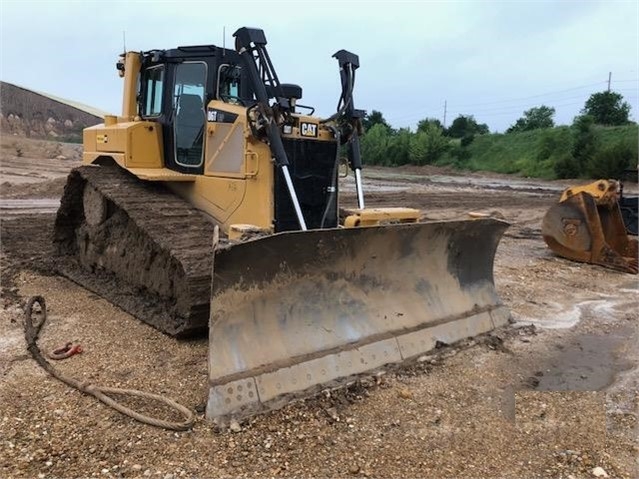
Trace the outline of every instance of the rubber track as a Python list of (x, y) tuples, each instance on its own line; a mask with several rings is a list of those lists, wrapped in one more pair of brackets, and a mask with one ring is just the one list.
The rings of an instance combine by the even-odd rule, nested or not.
[[(57, 251), (63, 258), (60, 269), (66, 276), (102, 296), (136, 317), (173, 336), (191, 335), (206, 330), (208, 323), (213, 252), (212, 244), (214, 222), (183, 199), (161, 184), (142, 181), (116, 165), (103, 166), (81, 166), (70, 173), (55, 223), (54, 241)], [(98, 226), (87, 225), (84, 218), (83, 193), (86, 184), (92, 185), (107, 201), (107, 219)]]

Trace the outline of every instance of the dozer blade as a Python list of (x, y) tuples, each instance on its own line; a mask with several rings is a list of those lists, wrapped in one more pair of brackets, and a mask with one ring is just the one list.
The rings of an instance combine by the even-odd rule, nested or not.
[(558, 255), (571, 260), (601, 265), (610, 268), (635, 274), (638, 272), (638, 251), (637, 240), (628, 238), (617, 201), (610, 205), (597, 205), (593, 197), (586, 193), (579, 193), (551, 207), (546, 214), (542, 223), (542, 235), (549, 248)]
[(441, 343), (448, 344), (489, 331), (507, 323), (510, 315), (499, 299), (493, 281), (493, 261), (498, 242), (509, 224), (491, 219), (482, 219), (282, 233), (216, 251), (214, 259), (209, 342), (209, 395), (206, 417), (224, 425), (230, 417), (240, 418), (282, 406), (292, 398), (311, 395), (319, 389), (336, 385), (352, 376), (423, 354)]

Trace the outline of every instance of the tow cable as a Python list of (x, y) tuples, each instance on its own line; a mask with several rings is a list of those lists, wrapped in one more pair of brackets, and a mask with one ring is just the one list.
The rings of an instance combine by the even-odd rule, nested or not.
[[(132, 389), (125, 389), (96, 386), (65, 375), (56, 370), (45, 358), (37, 344), (39, 334), (45, 324), (47, 317), (46, 303), (43, 296), (31, 296), (26, 304), (25, 313), (24, 329), (27, 348), (36, 362), (50, 375), (81, 392), (93, 396), (105, 404), (125, 415), (143, 423), (170, 430), (182, 431), (191, 429), (195, 421), (193, 413), (187, 408), (164, 396)], [(137, 412), (121, 404), (107, 394), (126, 396), (132, 396), (156, 401), (164, 404), (180, 413), (185, 419), (181, 422), (172, 422), (151, 417)], [(70, 343), (53, 351), (52, 355), (68, 357), (81, 351), (81, 346)], [(41, 311), (41, 320), (35, 325), (32, 317), (34, 304), (39, 304)], [(61, 357), (57, 357), (53, 359), (64, 359)], [(74, 352), (70, 353), (75, 348)]]

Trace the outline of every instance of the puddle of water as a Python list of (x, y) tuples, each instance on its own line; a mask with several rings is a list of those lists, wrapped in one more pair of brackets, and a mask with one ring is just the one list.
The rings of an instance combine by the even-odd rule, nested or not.
[(519, 324), (532, 324), (543, 329), (567, 329), (576, 326), (585, 315), (601, 324), (607, 324), (607, 328), (597, 328), (592, 332), (566, 336), (568, 340), (560, 340), (554, 344), (554, 349), (535, 367), (537, 372), (531, 379), (534, 383), (534, 389), (542, 391), (558, 391), (567, 390), (584, 391), (603, 390), (614, 384), (618, 377), (624, 372), (638, 366), (629, 352), (631, 348), (636, 348), (639, 332), (634, 324), (629, 325), (625, 324), (610, 330), (611, 321), (628, 311), (629, 306), (636, 303), (636, 291), (632, 289), (632, 296), (620, 298), (618, 294), (612, 295), (602, 294), (598, 295), (600, 299), (588, 299), (567, 307), (558, 303), (544, 304), (544, 319), (518, 318)]
[(539, 366), (544, 375), (538, 377), (539, 381), (535, 389), (542, 391), (557, 391), (566, 390), (585, 391), (602, 390), (613, 384), (617, 375), (632, 368), (634, 364), (632, 360), (617, 353), (626, 343), (635, 340), (632, 329), (628, 327), (624, 327), (608, 334), (584, 334), (576, 337), (566, 344), (556, 344), (558, 353), (548, 359), (546, 363)]

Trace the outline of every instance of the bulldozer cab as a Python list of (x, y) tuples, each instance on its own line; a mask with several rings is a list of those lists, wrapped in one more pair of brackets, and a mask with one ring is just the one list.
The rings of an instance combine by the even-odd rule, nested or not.
[[(267, 144), (274, 151), (274, 139), (258, 129), (269, 121), (253, 119), (271, 107), (257, 108), (260, 101), (256, 89), (263, 92), (262, 105), (267, 105), (270, 99), (275, 98), (275, 108), (281, 108), (274, 123), (281, 148), (268, 154), (268, 162), (275, 158), (270, 175), (273, 179), (268, 198), (261, 200), (273, 205), (271, 228), (276, 232), (300, 229), (300, 217), (305, 219), (307, 227), (312, 229), (336, 227), (338, 223), (337, 192), (337, 139), (327, 130), (321, 133), (318, 119), (298, 114), (294, 103), (302, 94), (300, 86), (288, 84), (271, 85), (263, 68), (254, 56), (243, 57), (236, 51), (209, 45), (150, 51), (142, 53), (137, 95), (137, 111), (142, 119), (161, 125), (164, 167), (180, 173), (224, 178), (237, 183), (232, 187), (241, 190), (249, 187), (236, 184), (250, 176), (243, 173), (244, 158), (255, 156), (255, 148), (248, 147), (245, 138), (248, 131), (242, 132), (242, 123), (251, 115), (251, 138)], [(281, 168), (285, 162), (290, 171), (284, 173)], [(251, 66), (257, 71), (251, 77)], [(296, 127), (302, 134), (294, 132)]]
[(179, 47), (171, 50), (153, 51), (143, 53), (140, 80), (137, 94), (138, 108), (141, 118), (159, 123), (162, 127), (165, 166), (175, 171), (193, 174), (203, 174), (207, 115), (207, 103), (214, 98), (228, 103), (244, 105), (250, 101), (252, 94), (248, 88), (248, 82), (243, 80), (244, 72), (239, 64), (240, 58), (234, 52), (210, 46)]

